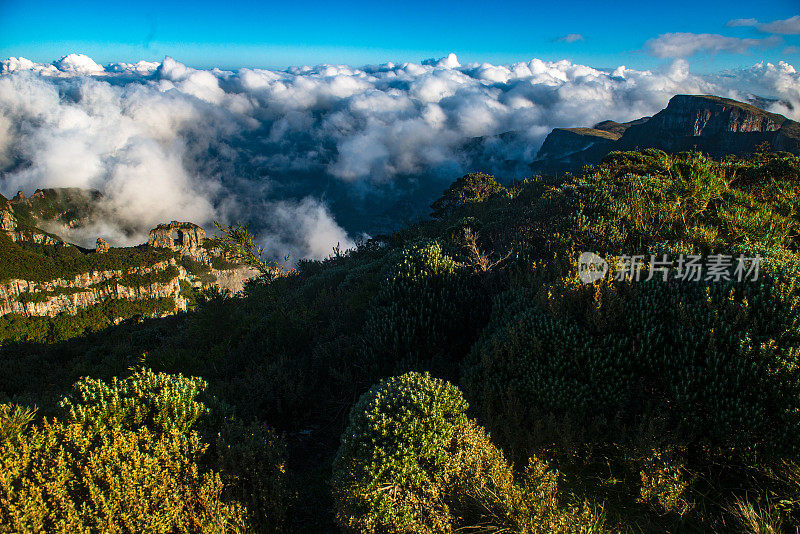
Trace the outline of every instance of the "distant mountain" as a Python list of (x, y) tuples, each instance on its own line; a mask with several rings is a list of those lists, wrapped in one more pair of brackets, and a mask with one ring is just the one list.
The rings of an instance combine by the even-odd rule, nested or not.
[(556, 128), (547, 136), (532, 166), (534, 172), (553, 173), (578, 170), (585, 165), (597, 164), (610, 151), (652, 148), (673, 152), (696, 149), (718, 158), (734, 154), (739, 155), (753, 152), (762, 148), (800, 154), (800, 124), (781, 115), (767, 112), (755, 106), (730, 99), (707, 95), (676, 95), (670, 101), (667, 107), (656, 115), (622, 124), (607, 120), (588, 128)]

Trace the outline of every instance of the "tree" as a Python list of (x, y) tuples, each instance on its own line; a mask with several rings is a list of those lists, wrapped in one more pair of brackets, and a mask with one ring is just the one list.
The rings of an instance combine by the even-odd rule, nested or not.
[[(284, 269), (277, 262), (265, 259), (263, 248), (256, 243), (255, 235), (250, 232), (248, 227), (240, 223), (224, 226), (215, 221), (215, 226), (223, 234), (217, 238), (219, 247), (227, 254), (231, 256), (236, 260), (251, 266), (263, 273), (276, 273)], [(289, 253), (284, 258), (284, 263), (289, 262)]]
[(484, 201), (492, 196), (506, 190), (496, 180), (493, 175), (480, 172), (464, 175), (455, 182), (444, 192), (443, 196), (430, 206), (433, 210), (432, 217), (438, 219), (443, 219), (452, 214), (455, 210), (468, 203), (475, 203)]

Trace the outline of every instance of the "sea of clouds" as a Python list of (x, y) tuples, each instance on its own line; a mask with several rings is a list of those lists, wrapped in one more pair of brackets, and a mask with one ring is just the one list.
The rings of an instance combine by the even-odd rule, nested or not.
[(501, 181), (525, 177), (545, 136), (555, 127), (588, 126), (605, 119), (627, 121), (659, 112), (676, 93), (713, 94), (743, 100), (756, 96), (774, 99), (769, 109), (800, 121), (800, 76), (790, 64), (759, 63), (749, 68), (710, 75), (693, 75), (686, 60), (677, 60), (660, 71), (640, 71), (626, 68), (598, 69), (565, 61), (533, 61), (504, 65), (477, 63), (461, 65), (454, 54), (435, 61), (355, 67), (338, 64), (284, 69), (196, 70), (168, 57), (162, 62), (117, 63), (104, 66), (83, 55), (71, 54), (49, 65), (12, 57), (0, 63), (0, 192), (6, 196), (46, 187), (79, 187), (102, 191), (105, 217), (66, 236), (75, 242), (88, 245), (100, 234), (114, 245), (141, 243), (154, 225), (175, 219), (193, 221), (210, 229), (214, 220), (249, 222), (270, 255), (319, 258), (329, 255), (333, 246), (349, 247), (365, 235), (386, 231), (427, 213), (426, 208), (454, 178), (475, 169), (496, 172)]

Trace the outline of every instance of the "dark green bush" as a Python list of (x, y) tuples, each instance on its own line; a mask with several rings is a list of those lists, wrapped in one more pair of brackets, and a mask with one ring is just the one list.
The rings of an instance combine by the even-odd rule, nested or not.
[(800, 369), (798, 365), (800, 264), (794, 256), (761, 250), (765, 257), (758, 281), (707, 283), (674, 280), (643, 282), (600, 282), (584, 286), (572, 275), (537, 292), (516, 289), (496, 300), (493, 318), (465, 364), (464, 383), (469, 394), (478, 401), (480, 411), (504, 443), (520, 442), (550, 416), (568, 417), (587, 430), (590, 422), (620, 420), (635, 421), (644, 416), (666, 416), (671, 429), (689, 440), (707, 441), (736, 451), (797, 450), (800, 425)]
[(377, 366), (382, 374), (417, 369), (435, 369), (444, 372), (466, 354), (477, 332), (487, 317), (488, 298), (477, 277), (445, 253), (439, 243), (422, 241), (405, 247), (391, 261), (386, 279), (368, 311), (364, 327), (365, 354), (368, 362)]
[(433, 212), (431, 216), (436, 219), (442, 219), (450, 216), (460, 208), (471, 203), (479, 203), (495, 195), (507, 191), (495, 179), (492, 175), (479, 172), (465, 175), (460, 178), (449, 187), (440, 198), (431, 205)]

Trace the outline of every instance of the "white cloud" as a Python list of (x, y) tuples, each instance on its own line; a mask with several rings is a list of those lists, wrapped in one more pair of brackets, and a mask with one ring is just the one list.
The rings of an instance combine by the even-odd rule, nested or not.
[(558, 38), (557, 41), (571, 43), (585, 40), (584, 35), (576, 33), (571, 33)]
[(761, 39), (729, 37), (716, 34), (672, 33), (667, 33), (646, 41), (645, 46), (649, 54), (663, 58), (685, 58), (701, 53), (731, 53), (740, 54), (749, 52), (755, 47), (773, 46), (778, 43), (773, 39)]
[(70, 54), (55, 62), (54, 66), (61, 72), (69, 74), (82, 74), (86, 75), (104, 73), (104, 68), (95, 62), (88, 56), (81, 54)]
[(267, 249), (278, 257), (290, 251), (294, 257), (324, 257), (336, 243), (351, 245), (354, 235), (392, 230), (403, 220), (425, 212), (425, 207), (456, 177), (480, 164), (507, 177), (522, 177), (547, 133), (554, 127), (590, 125), (605, 119), (625, 121), (656, 113), (677, 93), (714, 94), (744, 100), (751, 94), (777, 98), (772, 110), (800, 120), (800, 76), (789, 63), (760, 63), (750, 68), (722, 75), (694, 76), (687, 61), (680, 58), (659, 71), (642, 71), (622, 66), (606, 71), (565, 61), (548, 62), (537, 59), (506, 65), (475, 63), (461, 65), (455, 55), (423, 63), (386, 64), (359, 68), (343, 65), (320, 65), (279, 70), (241, 69), (235, 72), (192, 69), (168, 57), (161, 63), (113, 63), (100, 75), (88, 61), (73, 59), (57, 68), (14, 57), (0, 63), (0, 189), (6, 196), (43, 187), (73, 186), (102, 190), (109, 217), (69, 237), (90, 245), (101, 231), (114, 244), (143, 242), (150, 227), (176, 218), (209, 226), (213, 220), (250, 222)]
[(776, 20), (768, 23), (758, 24), (758, 28), (761, 32), (785, 35), (796, 35), (800, 34), (800, 14), (787, 19), (781, 20)]
[(740, 18), (736, 19), (729, 20), (726, 24), (726, 26), (731, 27), (750, 27), (758, 25), (758, 20), (754, 18)]
[(265, 206), (271, 215), (269, 230), (261, 242), (266, 255), (276, 258), (283, 258), (287, 254), (296, 260), (301, 258), (322, 259), (331, 255), (335, 246), (343, 250), (351, 248), (356, 244), (334, 220), (325, 205), (311, 198), (306, 198), (300, 201), (276, 201)]

